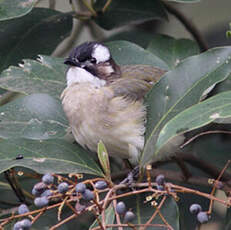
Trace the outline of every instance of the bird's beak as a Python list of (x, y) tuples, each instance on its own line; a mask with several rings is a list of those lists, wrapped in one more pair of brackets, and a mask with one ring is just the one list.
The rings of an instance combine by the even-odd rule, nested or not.
[(81, 67), (81, 66), (78, 60), (75, 58), (73, 58), (69, 57), (65, 59), (64, 64), (74, 66)]

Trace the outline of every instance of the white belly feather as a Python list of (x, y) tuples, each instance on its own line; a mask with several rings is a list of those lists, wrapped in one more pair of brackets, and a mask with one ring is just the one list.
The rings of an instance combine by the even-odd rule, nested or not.
[(95, 153), (97, 150), (97, 145), (100, 140), (102, 140), (106, 147), (110, 155), (129, 159), (134, 163), (138, 163), (139, 155), (144, 145), (144, 133), (145, 129), (144, 124), (146, 113), (144, 105), (139, 101), (132, 101), (122, 97), (113, 97), (113, 92), (106, 87), (97, 88), (87, 83), (81, 83), (79, 84), (73, 84), (67, 88), (65, 90), (62, 95), (62, 99), (63, 107), (69, 121), (74, 136), (77, 142), (84, 147), (89, 149)]

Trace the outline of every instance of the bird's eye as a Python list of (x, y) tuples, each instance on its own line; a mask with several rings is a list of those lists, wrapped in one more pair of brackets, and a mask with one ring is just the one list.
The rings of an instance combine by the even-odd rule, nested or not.
[(90, 61), (91, 63), (95, 64), (96, 63), (96, 59), (95, 58), (91, 58)]

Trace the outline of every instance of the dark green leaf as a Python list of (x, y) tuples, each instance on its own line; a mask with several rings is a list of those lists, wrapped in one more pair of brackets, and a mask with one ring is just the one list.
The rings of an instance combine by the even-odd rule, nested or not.
[(36, 0), (1, 0), (0, 3), (0, 21), (4, 20), (8, 20), (13, 18), (17, 18), (22, 16), (30, 12), (36, 2)]
[(149, 32), (139, 29), (132, 29), (130, 30), (124, 31), (117, 33), (116, 33), (111, 36), (110, 36), (104, 40), (106, 42), (119, 40), (123, 40), (131, 42), (136, 44), (144, 48), (146, 48), (150, 42), (153, 38), (153, 33)]
[[(165, 74), (158, 83), (154, 85), (146, 99), (148, 111), (146, 134), (146, 144), (141, 159), (141, 165), (145, 164), (152, 159), (158, 157), (154, 154), (156, 150), (155, 146), (160, 130), (166, 123), (166, 122), (185, 109), (199, 102), (205, 90), (212, 86), (214, 84), (222, 81), (228, 77), (231, 72), (231, 62), (230, 64), (231, 49), (229, 46), (224, 48), (220, 48), (212, 49), (202, 54), (188, 58), (182, 62), (173, 70)], [(166, 154), (170, 154), (167, 151)]]
[(206, 125), (218, 119), (231, 118), (231, 91), (226, 91), (228, 92), (221, 93), (204, 101), (193, 106), (181, 112), (168, 122), (165, 125), (160, 132), (159, 137), (156, 143), (156, 155), (160, 149), (171, 139), (176, 136), (192, 130)]
[[(0, 173), (10, 168), (17, 166), (22, 166), (31, 169), (40, 173), (45, 173), (49, 172), (56, 173), (84, 173), (102, 176), (104, 175), (97, 165), (92, 159), (89, 153), (77, 144), (73, 144), (69, 142), (59, 139), (52, 139), (43, 141), (23, 139), (8, 139), (0, 142), (0, 153), (1, 157), (0, 166)], [(16, 158), (19, 154), (23, 155), (23, 159), (16, 160)]]
[[(0, 72), (4, 69), (11, 65), (15, 65), (20, 62), (24, 58), (36, 58), (38, 54), (42, 54), (49, 55), (64, 38), (69, 35), (72, 27), (72, 18), (70, 15), (61, 13), (50, 9), (42, 8), (34, 8), (29, 14), (25, 16), (20, 18), (7, 21), (1, 22), (0, 27)], [(5, 0), (6, 2), (10, 0)], [(14, 0), (18, 2), (19, 0)], [(26, 2), (25, 1), (20, 1), (21, 2)]]
[(225, 223), (226, 221), (225, 226), (225, 230), (230, 230), (231, 228), (231, 210), (229, 207), (227, 210), (226, 216), (226, 220)]
[[(111, 3), (104, 13), (99, 13), (94, 19), (97, 24), (103, 28), (108, 30), (125, 25), (131, 23), (143, 22), (148, 20), (159, 19), (166, 19), (167, 17), (165, 10), (161, 1), (157, 0), (147, 0), (143, 1), (137, 0), (117, 0), (111, 2)], [(95, 10), (101, 11), (107, 0), (97, 0), (95, 4)]]
[(145, 50), (141, 47), (130, 42), (126, 41), (115, 41), (106, 43), (110, 50), (113, 58), (119, 65), (144, 64), (149, 65), (151, 65), (157, 67), (167, 70), (168, 68), (164, 61), (163, 61), (158, 57), (154, 55), (150, 52)]
[[(115, 212), (112, 204), (110, 204), (108, 208), (105, 211), (105, 225), (114, 224), (115, 216)], [(92, 225), (91, 225), (89, 229), (91, 230), (92, 229), (97, 227), (98, 226), (98, 222), (96, 219)], [(107, 228), (108, 230), (112, 230), (112, 228)], [(100, 215), (99, 219), (102, 220), (102, 218)]]
[(60, 100), (57, 100), (46, 94), (33, 94), (15, 100), (5, 105), (0, 107), (0, 138), (19, 138), (36, 139), (43, 139), (58, 138), (64, 136), (68, 127), (68, 123), (64, 114)]
[(46, 93), (57, 98), (59, 98), (62, 91), (65, 87), (66, 83), (65, 82), (65, 75), (66, 67), (63, 63), (63, 59), (59, 58), (54, 58), (47, 56), (41, 56), (37, 61), (31, 60), (24, 60), (24, 64), (20, 64), (20, 67), (16, 67), (12, 66), (7, 69), (8, 70), (3, 71), (0, 77), (0, 87), (8, 90), (22, 93), (26, 94), (39, 93)]
[(147, 49), (151, 52), (156, 56), (163, 60), (169, 67), (171, 69), (175, 68), (179, 63), (181, 61), (187, 57), (194, 55), (199, 54), (199, 49), (198, 45), (194, 41), (187, 39), (175, 39), (171, 37), (164, 35), (155, 35), (148, 47)]

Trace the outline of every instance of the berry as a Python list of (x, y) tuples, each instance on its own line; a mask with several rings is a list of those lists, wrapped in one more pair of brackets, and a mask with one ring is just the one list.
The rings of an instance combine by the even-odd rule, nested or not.
[(32, 224), (30, 220), (28, 219), (24, 219), (20, 221), (21, 223), (21, 225), (22, 229), (29, 229), (30, 228)]
[(160, 185), (157, 185), (157, 190), (164, 191), (164, 186)]
[(14, 230), (21, 230), (22, 228), (21, 221), (19, 221), (15, 223), (13, 229)]
[(44, 207), (48, 205), (49, 201), (46, 196), (42, 197), (38, 197), (34, 199), (34, 202), (35, 206), (39, 208)]
[(197, 213), (201, 212), (202, 209), (200, 205), (198, 204), (192, 204), (189, 209), (191, 214), (199, 214)]
[(32, 194), (37, 197), (41, 195), (41, 193), (34, 188), (32, 190)]
[(135, 219), (135, 214), (131, 211), (127, 211), (125, 214), (124, 218), (124, 222), (126, 223), (130, 222)]
[(117, 203), (116, 207), (116, 211), (119, 215), (123, 215), (126, 211), (126, 207), (124, 202), (121, 201)]
[(161, 174), (157, 176), (155, 181), (157, 181), (155, 182), (159, 185), (163, 185), (165, 182), (165, 176), (162, 174)]
[(22, 204), (18, 207), (18, 214), (23, 214), (29, 212), (29, 210), (27, 206), (28, 205)]
[(87, 189), (82, 193), (82, 195), (83, 199), (89, 201), (93, 199), (94, 199), (94, 194), (91, 190)]
[(33, 188), (32, 193), (33, 195), (38, 196), (42, 194), (40, 193), (42, 193), (46, 190), (47, 186), (45, 183), (41, 182), (40, 182), (36, 184), (35, 184)]
[(104, 181), (97, 181), (95, 184), (95, 188), (99, 190), (101, 190), (107, 188), (107, 183)]
[(43, 182), (48, 185), (53, 184), (54, 180), (54, 177), (49, 173), (45, 174), (42, 178), (42, 182)]
[(41, 197), (47, 196), (45, 197), (47, 197), (52, 195), (52, 191), (49, 189), (45, 190), (41, 195)]
[(215, 186), (217, 189), (221, 189), (225, 186), (224, 185), (221, 181), (217, 181), (216, 183), (215, 181)]
[(65, 182), (63, 182), (59, 184), (58, 187), (58, 191), (61, 193), (65, 194), (68, 190), (68, 184)]
[(201, 224), (206, 223), (207, 223), (209, 219), (207, 213), (205, 212), (199, 212), (197, 215), (197, 219)]
[(86, 185), (83, 183), (78, 183), (75, 188), (76, 192), (81, 193), (85, 192), (86, 188)]

